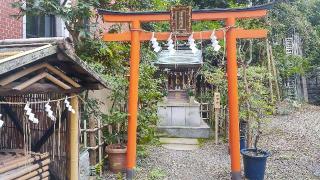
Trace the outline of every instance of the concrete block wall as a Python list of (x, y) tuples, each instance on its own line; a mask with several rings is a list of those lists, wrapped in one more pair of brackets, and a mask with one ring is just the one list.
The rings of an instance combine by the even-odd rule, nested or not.
[(11, 15), (15, 15), (18, 14), (19, 10), (17, 9), (12, 8), (11, 4), (17, 0), (0, 0), (0, 39), (12, 39), (23, 38), (23, 18), (21, 18), (18, 20), (11, 16)]

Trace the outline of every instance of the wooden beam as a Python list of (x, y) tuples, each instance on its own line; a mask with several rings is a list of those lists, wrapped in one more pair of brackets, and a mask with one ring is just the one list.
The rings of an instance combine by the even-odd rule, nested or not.
[(64, 89), (70, 89), (72, 88), (61, 81), (54, 77), (50, 74), (46, 72), (42, 72), (44, 73), (39, 74), (36, 76), (28, 80), (21, 84), (14, 87), (13, 89), (18, 90), (22, 90), (33, 84), (42, 79), (45, 78), (49, 80), (55, 84), (59, 86)]
[(24, 51), (10, 51), (8, 52), (0, 52), (0, 56), (3, 56), (1, 57), (6, 56), (12, 56), (20, 53)]
[(22, 90), (31, 85), (42, 79), (46, 77), (47, 73), (46, 72), (42, 72), (44, 73), (39, 74), (36, 76), (26, 81), (25, 82), (14, 87), (13, 89), (18, 90)]
[[(257, 29), (247, 30), (239, 28), (238, 28), (234, 31), (236, 32), (236, 36), (238, 39), (242, 39), (247, 38), (245, 39), (262, 38), (266, 38), (267, 36), (268, 31), (263, 29)], [(124, 32), (126, 33), (112, 34), (108, 33), (104, 34), (103, 39), (105, 41), (130, 41), (131, 39), (131, 33), (129, 32)], [(206, 40), (210, 39), (210, 37), (213, 31), (204, 31), (200, 32), (194, 32), (193, 37), (197, 40)], [(169, 32), (159, 32), (154, 34), (158, 41), (166, 41), (169, 37), (171, 33)], [(152, 32), (140, 32), (140, 41), (150, 41), (150, 40), (152, 36)], [(222, 30), (217, 30), (219, 31), (215, 31), (215, 34), (218, 39), (224, 39), (224, 34), (226, 33)], [(177, 39), (182, 40), (186, 40), (189, 38), (187, 37), (180, 37)]]
[[(59, 121), (57, 121), (55, 126), (53, 123), (51, 126), (37, 142), (33, 144), (31, 148), (33, 152), (37, 152), (40, 151), (41, 148), (44, 143), (45, 145), (45, 143), (54, 132), (57, 128), (58, 130), (59, 125)], [(68, 111), (66, 108), (62, 113), (60, 119), (61, 119), (61, 123), (62, 123), (66, 120)], [(60, 117), (56, 117), (57, 120)]]
[(16, 80), (40, 69), (46, 68), (51, 72), (57, 75), (67, 82), (69, 83), (75, 87), (80, 88), (78, 87), (82, 87), (76, 82), (59, 70), (51, 65), (47, 63), (42, 63), (44, 64), (39, 64), (28, 68), (18, 72), (14, 74), (0, 80), (0, 85), (3, 86), (8, 84)]
[(23, 160), (21, 160), (18, 162), (17, 163), (3, 166), (4, 165), (0, 166), (0, 174), (4, 173), (8, 171), (12, 170), (25, 165), (29, 163), (34, 163), (32, 162), (38, 161), (43, 159), (47, 159), (45, 158), (49, 157), (49, 153), (45, 153), (37, 155), (36, 155), (30, 158), (27, 158)]
[[(231, 11), (227, 12), (223, 11), (214, 11), (210, 12), (209, 10), (207, 11), (193, 11), (192, 14), (192, 21), (214, 20), (224, 20), (230, 18), (241, 19), (256, 18), (260, 18), (266, 16), (268, 10), (264, 9), (259, 9), (261, 10), (250, 10), (238, 12), (239, 11)], [(109, 13), (103, 14), (103, 21), (106, 22), (132, 22), (134, 21), (147, 22), (166, 21), (170, 21), (170, 12), (162, 12), (154, 13), (150, 12), (150, 13), (146, 12), (140, 13), (123, 13), (118, 12), (114, 13)]]
[(26, 94), (33, 93), (33, 94), (40, 93), (40, 94), (44, 92), (51, 93), (58, 93), (65, 94), (74, 93), (78, 94), (86, 90), (86, 88), (73, 88), (65, 90), (51, 83), (38, 83), (40, 82), (35, 83), (20, 91), (21, 90), (16, 90), (11, 88), (15, 86), (15, 85), (19, 85), (19, 83), (14, 82), (3, 88), (0, 88), (0, 92), (1, 96), (20, 95)]
[(26, 51), (22, 53), (2, 59), (0, 59), (1, 66), (0, 69), (0, 73), (1, 75), (10, 71), (24, 66), (28, 64), (30, 64), (34, 62), (54, 54), (57, 52), (57, 46), (55, 45), (46, 45), (41, 47), (33, 49), (29, 51)]
[(64, 89), (71, 89), (71, 87), (61, 81), (50, 74), (47, 73), (46, 79), (50, 80), (51, 81), (57, 85)]

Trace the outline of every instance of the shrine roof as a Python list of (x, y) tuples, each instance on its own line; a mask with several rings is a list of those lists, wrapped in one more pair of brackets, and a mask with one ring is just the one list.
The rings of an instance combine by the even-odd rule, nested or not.
[(157, 61), (155, 62), (155, 66), (156, 65), (164, 67), (168, 67), (172, 66), (177, 67), (183, 67), (200, 66), (203, 64), (202, 55), (202, 51), (200, 50), (195, 54), (193, 54), (191, 50), (177, 50), (174, 54), (170, 54), (168, 50), (164, 50), (159, 53)]
[[(42, 38), (20, 39), (9, 39), (0, 41), (0, 94), (3, 92), (11, 92), (18, 93), (47, 91), (72, 92), (80, 92), (84, 90), (91, 90), (107, 88), (106, 82), (82, 60), (76, 55), (70, 39), (68, 38), (56, 37), (58, 38)], [(39, 78), (34, 84), (36, 88), (26, 88), (20, 91), (18, 91), (12, 88), (18, 84), (23, 84), (26, 79)], [(49, 83), (37, 83), (48, 77), (59, 83), (66, 89), (61, 89), (60, 87), (52, 86), (52, 81), (44, 81)]]
[[(239, 8), (222, 8), (206, 9), (194, 10), (191, 12), (196, 13), (206, 13), (211, 12), (209, 13), (220, 12), (237, 12), (250, 11), (261, 10), (270, 9), (273, 7), (274, 3), (273, 2), (271, 3), (267, 3), (267, 4), (249, 7)], [(154, 14), (166, 14), (169, 12), (167, 11), (144, 11), (128, 12), (116, 11), (101, 9), (99, 9), (98, 12), (100, 14), (106, 14), (104, 15), (110, 14), (133, 15)]]

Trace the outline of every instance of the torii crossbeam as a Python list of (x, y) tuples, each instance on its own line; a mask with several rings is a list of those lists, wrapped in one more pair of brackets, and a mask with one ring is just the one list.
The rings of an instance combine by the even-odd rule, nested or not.
[[(267, 30), (262, 29), (258, 30), (246, 30), (234, 27), (237, 19), (246, 19), (261, 18), (267, 16), (267, 11), (273, 4), (267, 4), (265, 5), (247, 8), (229, 9), (216, 9), (192, 11), (192, 21), (209, 21), (220, 20), (225, 21), (225, 25), (227, 29), (226, 35), (227, 63), (228, 96), (229, 118), (229, 139), (231, 162), (231, 167), (232, 179), (239, 180), (241, 179), (240, 157), (239, 114), (238, 100), (237, 63), (236, 51), (237, 53), (236, 40), (238, 39), (267, 38)], [(138, 98), (139, 60), (140, 62), (140, 42), (149, 41), (152, 36), (152, 32), (144, 32), (141, 28), (141, 23), (147, 22), (170, 21), (170, 12), (123, 12), (99, 10), (99, 14), (103, 15), (104, 22), (119, 23), (131, 23), (131, 27), (130, 32), (115, 34), (105, 33), (103, 37), (103, 41), (131, 41), (130, 66), (129, 101), (129, 107), (128, 111), (129, 115), (128, 124), (127, 164), (127, 179), (133, 179), (134, 173), (134, 169), (136, 165), (136, 145)], [(209, 39), (212, 32), (212, 30), (210, 31), (194, 32), (194, 39)], [(167, 40), (171, 33), (172, 32), (160, 32), (155, 35), (158, 40)], [(216, 35), (218, 39), (222, 39), (224, 36), (224, 31), (217, 31)], [(179, 39), (187, 39), (187, 37), (179, 37)]]

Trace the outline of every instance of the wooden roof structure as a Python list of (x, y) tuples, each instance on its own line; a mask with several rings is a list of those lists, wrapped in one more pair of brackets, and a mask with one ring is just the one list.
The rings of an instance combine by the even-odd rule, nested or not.
[(0, 94), (4, 95), (9, 94), (16, 94), (39, 93), (47, 92), (70, 93), (78, 93), (84, 90), (95, 90), (105, 88), (107, 87), (106, 83), (92, 70), (88, 66), (85, 62), (80, 59), (75, 53), (69, 38), (35, 38), (33, 39), (27, 39), (5, 40), (0, 41)]

